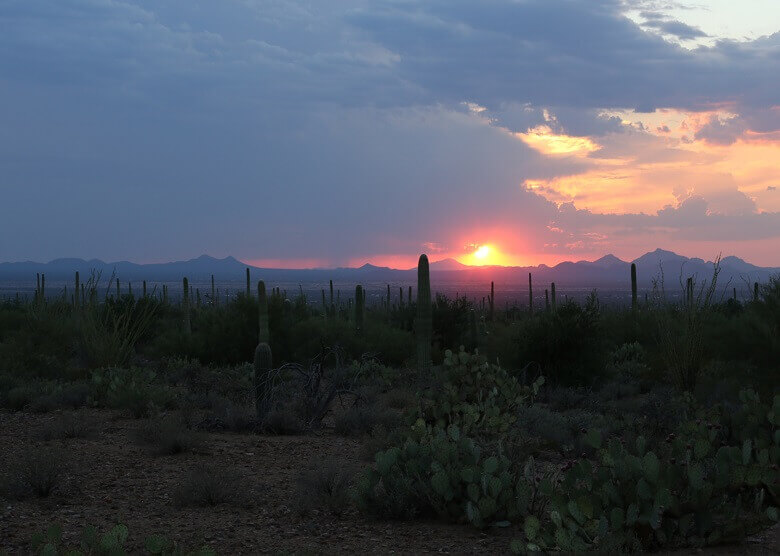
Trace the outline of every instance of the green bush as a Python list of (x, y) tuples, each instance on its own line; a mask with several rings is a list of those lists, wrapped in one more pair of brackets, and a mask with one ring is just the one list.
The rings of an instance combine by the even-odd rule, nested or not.
[(601, 330), (599, 305), (595, 296), (591, 296), (584, 307), (572, 300), (559, 304), (555, 312), (541, 313), (519, 323), (517, 350), (517, 359), (523, 364), (534, 362), (539, 364), (543, 373), (553, 384), (574, 385), (591, 385), (603, 375), (607, 349), (606, 342)]

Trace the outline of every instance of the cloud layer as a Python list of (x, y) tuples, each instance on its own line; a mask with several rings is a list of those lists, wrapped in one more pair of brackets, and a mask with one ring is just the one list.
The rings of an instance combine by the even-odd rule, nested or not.
[(747, 42), (725, 41), (689, 49), (679, 45), (704, 33), (648, 7), (641, 25), (626, 17), (627, 3), (619, 0), (542, 0), (469, 2), (462, 0), (347, 0), (337, 3), (272, 0), (192, 1), (111, 0), (9, 0), (0, 11), (0, 101), (5, 108), (0, 127), (0, 260), (78, 256), (155, 260), (193, 256), (201, 253), (325, 264), (410, 257), (434, 243), (441, 255), (462, 255), (466, 245), (492, 243), (521, 263), (605, 253), (634, 256), (649, 248), (683, 246), (692, 254), (709, 256), (726, 244), (759, 263), (780, 265), (771, 243), (780, 241), (780, 199), (776, 161), (780, 155), (780, 33)]

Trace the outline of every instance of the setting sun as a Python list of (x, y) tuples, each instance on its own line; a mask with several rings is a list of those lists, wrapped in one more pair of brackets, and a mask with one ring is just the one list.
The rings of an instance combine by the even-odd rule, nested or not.
[(482, 245), (474, 252), (473, 256), (480, 260), (484, 260), (488, 258), (490, 254), (490, 247), (487, 245)]
[(506, 256), (502, 253), (494, 245), (486, 244), (475, 244), (470, 246), (465, 254), (455, 258), (462, 263), (471, 266), (481, 266), (504, 265), (509, 262)]

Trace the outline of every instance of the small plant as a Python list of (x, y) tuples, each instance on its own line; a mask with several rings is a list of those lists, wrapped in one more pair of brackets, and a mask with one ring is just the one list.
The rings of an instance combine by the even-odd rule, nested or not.
[(225, 503), (236, 503), (240, 501), (242, 491), (239, 478), (235, 473), (223, 466), (207, 465), (201, 465), (193, 468), (186, 473), (176, 488), (173, 494), (173, 500), (179, 506), (214, 506)]
[(136, 438), (139, 443), (148, 446), (152, 452), (158, 455), (174, 455), (187, 452), (194, 452), (203, 448), (203, 440), (200, 434), (188, 428), (179, 416), (163, 416), (151, 419), (142, 425), (136, 432)]
[(94, 425), (82, 411), (75, 413), (67, 413), (59, 416), (54, 420), (49, 422), (43, 426), (40, 432), (40, 438), (45, 441), (56, 440), (62, 440), (80, 438), (89, 438), (94, 432)]
[(315, 510), (324, 511), (333, 515), (339, 516), (345, 513), (351, 506), (351, 499), (350, 488), (353, 474), (348, 467), (341, 461), (331, 459), (321, 463), (317, 463), (316, 467), (302, 474), (298, 479), (295, 494), (295, 503), (298, 511), (302, 516)]
[(2, 491), (11, 498), (26, 498), (32, 496), (43, 498), (49, 497), (61, 487), (67, 471), (66, 456), (62, 450), (54, 449), (30, 449), (18, 456), (16, 460), (11, 463), (3, 479)]
[(387, 429), (391, 429), (400, 424), (401, 419), (397, 413), (370, 407), (353, 406), (341, 413), (335, 418), (334, 427), (335, 432), (342, 436), (360, 436), (370, 433), (376, 426), (382, 426)]

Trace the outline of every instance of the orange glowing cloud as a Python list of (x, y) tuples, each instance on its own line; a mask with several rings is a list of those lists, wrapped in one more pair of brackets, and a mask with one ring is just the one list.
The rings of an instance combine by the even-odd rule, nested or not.
[[(694, 138), (714, 117), (720, 122), (730, 122), (739, 116), (724, 108), (710, 112), (690, 113), (677, 110), (659, 110), (651, 114), (615, 111), (604, 114), (621, 117), (625, 131), (593, 138), (564, 138), (585, 140), (581, 149), (576, 151), (576, 142), (570, 143), (572, 149), (588, 167), (584, 172), (547, 179), (529, 179), (524, 182), (524, 187), (556, 203), (573, 202), (577, 207), (604, 213), (653, 212), (678, 201), (681, 187), (705, 198), (719, 193), (727, 181), (731, 188), (747, 195), (755, 202), (758, 211), (780, 211), (780, 198), (772, 188), (778, 185), (777, 162), (780, 158), (780, 137), (775, 133), (756, 133), (748, 130), (729, 144), (720, 144)], [(566, 150), (552, 148), (550, 154), (554, 155)]]
[(520, 139), (530, 147), (544, 154), (553, 156), (560, 155), (573, 155), (584, 156), (590, 153), (597, 151), (601, 148), (596, 142), (587, 137), (576, 137), (563, 134), (556, 134), (549, 125), (540, 125), (530, 129), (524, 133), (515, 133), (514, 135)]

